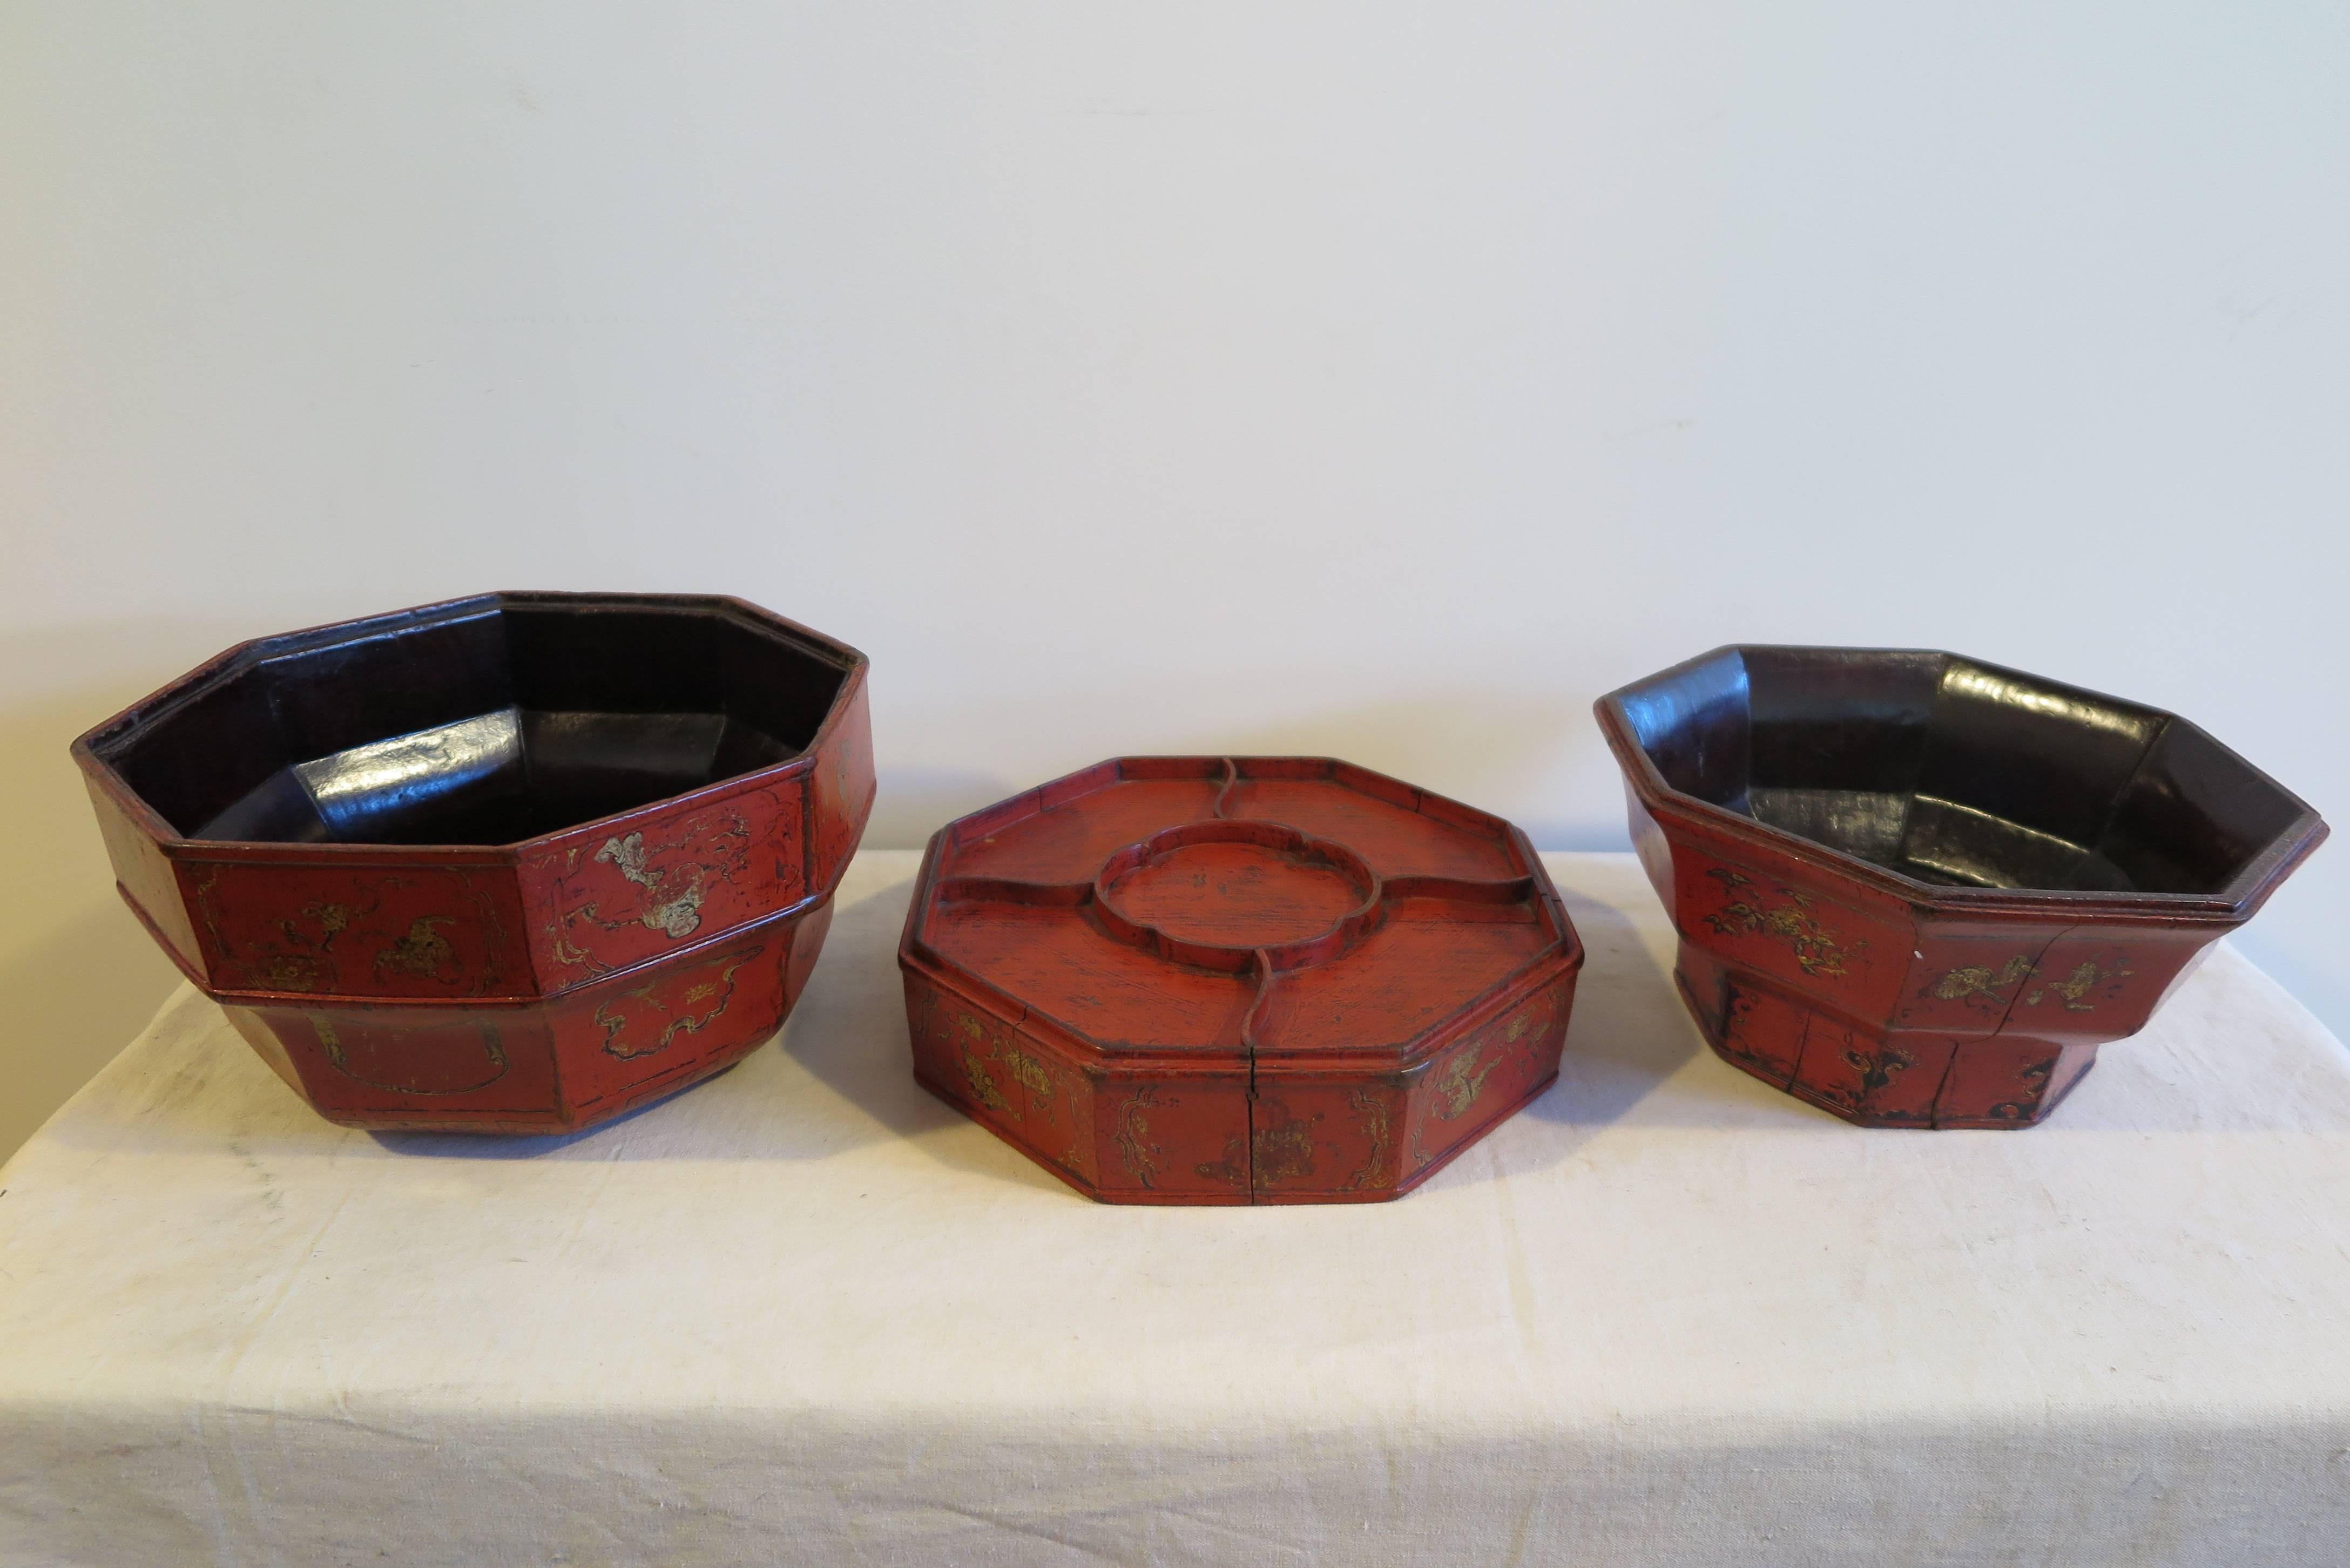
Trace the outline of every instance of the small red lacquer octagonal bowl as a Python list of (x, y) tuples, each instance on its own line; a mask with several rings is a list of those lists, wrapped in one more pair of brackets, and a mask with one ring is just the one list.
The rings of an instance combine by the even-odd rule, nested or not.
[(835, 889), (868, 817), (874, 788), (861, 653), (738, 599), (680, 596), (511, 593), (471, 598), (244, 643), (75, 742), (122, 896), (169, 954), (293, 1088), (330, 1121), (368, 1128), (542, 1134), (590, 1126), (730, 1065), (779, 1026), (817, 957)]
[(1555, 1079), (1582, 950), (1553, 887), (1523, 835), (1502, 820), (1357, 767), (1325, 758), (1119, 758), (952, 823), (931, 840), (900, 948), (917, 1080), (1080, 1190), (1107, 1202), (1172, 1204), (1376, 1201), (1409, 1190)]
[(2195, 725), (2158, 711), (1941, 652), (1731, 646), (1632, 684), (1600, 700), (1596, 716), (1626, 776), (1634, 844), (1680, 936), (1677, 979), (1688, 1007), (1718, 1055), (1788, 1093), (1863, 1126), (1932, 1128), (2029, 1127), (2044, 1117), (2093, 1064), (2099, 1044), (2135, 1033), (2214, 940), (2245, 922), (2327, 832), (2316, 813)]

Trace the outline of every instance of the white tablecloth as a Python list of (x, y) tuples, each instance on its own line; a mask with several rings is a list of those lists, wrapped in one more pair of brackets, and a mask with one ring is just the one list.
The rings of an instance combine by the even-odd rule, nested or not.
[(2023, 1132), (1863, 1132), (1773, 1093), (1704, 1053), (1669, 984), (1669, 929), (1628, 856), (1549, 857), (1590, 951), (1559, 1085), (1415, 1194), (1396, 1204), (1232, 1210), (1097, 1207), (915, 1088), (893, 952), (917, 857), (868, 852), (849, 873), (827, 951), (788, 1030), (732, 1073), (617, 1125), (564, 1141), (365, 1136), (328, 1127), (298, 1103), (201, 998), (185, 992), (0, 1173), (0, 1563), (2336, 1563), (2350, 1556), (2350, 1060), (2314, 1020), (2232, 950), (2220, 950), (2141, 1037), (2117, 1045), (2045, 1127)]

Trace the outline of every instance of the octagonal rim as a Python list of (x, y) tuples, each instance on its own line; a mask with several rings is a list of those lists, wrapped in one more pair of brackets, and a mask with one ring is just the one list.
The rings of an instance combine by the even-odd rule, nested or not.
[[(2246, 921), (2295, 867), (2327, 839), (2331, 830), (2314, 807), (2201, 726), (2178, 713), (1946, 649), (1797, 644), (1726, 643), (1617, 688), (1594, 701), (1593, 713), (1626, 781), (1653, 815), (1685, 815), (1737, 837), (1760, 843), (1822, 870), (1895, 897), (1928, 913), (2077, 919), (2088, 915), (2206, 922), (2228, 927)], [(1927, 882), (1680, 790), (1668, 782), (1633, 730), (1624, 701), (1644, 688), (1724, 656), (1752, 652), (1887, 654), (1961, 660), (1985, 671), (2137, 710), (2193, 730), (2288, 802), (2297, 814), (2219, 890), (2208, 892), (1953, 887)]]
[[(248, 639), (234, 644), (87, 730), (72, 742), (68, 752), (89, 783), (101, 789), (169, 859), (256, 860), (294, 865), (432, 864), (448, 867), (512, 867), (559, 840), (640, 818), (652, 811), (713, 803), (747, 789), (765, 787), (815, 769), (818, 750), (831, 739), (865, 683), (871, 661), (862, 651), (839, 639), (736, 596), (632, 591), (493, 590)], [(778, 631), (844, 670), (841, 686), (805, 749), (782, 762), (502, 845), (397, 844), (189, 838), (151, 806), (103, 754), (102, 748), (210, 689), (304, 641), (348, 635), (419, 618), (533, 603), (613, 607), (709, 607), (737, 620)]]

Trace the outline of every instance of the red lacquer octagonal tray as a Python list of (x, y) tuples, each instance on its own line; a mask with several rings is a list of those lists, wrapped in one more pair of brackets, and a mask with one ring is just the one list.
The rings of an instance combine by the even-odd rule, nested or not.
[(1107, 1201), (1180, 1205), (1380, 1200), (1409, 1191), (1555, 1079), (1582, 950), (1557, 895), (1523, 834), (1503, 820), (1333, 759), (1183, 757), (1111, 760), (951, 824), (931, 840), (900, 947), (917, 1079), (1080, 1190)]

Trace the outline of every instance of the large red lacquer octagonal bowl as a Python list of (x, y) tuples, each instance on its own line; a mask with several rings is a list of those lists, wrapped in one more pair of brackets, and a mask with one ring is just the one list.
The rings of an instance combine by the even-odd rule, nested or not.
[(470, 598), (249, 642), (228, 651), (75, 742), (122, 895), (171, 956), (296, 1091), (329, 1119), (354, 1127), (491, 1132), (561, 1132), (600, 1121), (730, 1065), (782, 1023), (820, 950), (833, 893), (868, 817), (874, 785), (861, 653), (738, 599), (685, 596), (505, 593)]
[(1731, 646), (1603, 697), (1596, 715), (1626, 777), (1635, 846), (1680, 936), (1677, 977), (1686, 1003), (1718, 1055), (1793, 1095), (1861, 1125), (1924, 1128), (2022, 1127), (2043, 1118), (2093, 1065), (2099, 1044), (2135, 1033), (2214, 940), (2246, 921), (2327, 830), (2309, 807), (2191, 722), (2150, 708), (1938, 651)]
[(900, 950), (917, 1080), (1082, 1191), (1108, 1202), (1238, 1204), (1380, 1200), (1406, 1192), (1529, 1100), (1555, 1077), (1582, 951), (1555, 890), (1523, 835), (1502, 820), (1359, 767), (1326, 759), (1175, 757), (1109, 761), (951, 824), (931, 840)]

